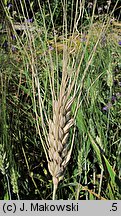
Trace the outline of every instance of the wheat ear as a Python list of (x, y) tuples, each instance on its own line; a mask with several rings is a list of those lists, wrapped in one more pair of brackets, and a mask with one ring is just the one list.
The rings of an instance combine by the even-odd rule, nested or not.
[(53, 183), (54, 187), (53, 194), (53, 199), (55, 199), (55, 196), (56, 190), (58, 186), (59, 181), (63, 178), (65, 169), (70, 158), (69, 150), (70, 150), (68, 143), (69, 131), (69, 129), (73, 126), (74, 122), (74, 120), (75, 119), (71, 118), (71, 107), (74, 99), (73, 97), (71, 98), (67, 101), (67, 97), (65, 95), (61, 96), (61, 94), (57, 101), (56, 99), (53, 103), (53, 120), (50, 119), (49, 122), (49, 132), (48, 137), (49, 147), (48, 151), (49, 155), (48, 167), (51, 174), (53, 178)]

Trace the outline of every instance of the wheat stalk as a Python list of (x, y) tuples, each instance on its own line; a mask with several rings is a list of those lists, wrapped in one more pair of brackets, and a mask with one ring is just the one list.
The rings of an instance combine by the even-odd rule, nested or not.
[[(74, 125), (74, 121), (79, 105), (78, 107), (78, 103), (76, 107), (76, 112), (74, 115), (74, 119), (71, 115), (71, 108), (78, 91), (79, 93), (78, 101), (81, 96), (82, 90), (81, 83), (79, 89), (77, 86), (77, 81), (79, 76), (80, 70), (84, 57), (88, 43), (89, 37), (87, 41), (79, 63), (76, 62), (77, 56), (79, 55), (80, 47), (78, 47), (79, 51), (73, 57), (73, 61), (75, 58), (75, 63), (71, 64), (71, 59), (68, 47), (67, 38), (68, 33), (67, 32), (67, 26), (66, 1), (62, 2), (63, 8), (63, 34), (65, 42), (63, 38), (63, 48), (62, 71), (62, 75), (61, 84), (56, 92), (55, 82), (57, 81), (57, 88), (58, 86), (58, 80), (54, 81), (56, 80), (55, 72), (58, 78), (58, 68), (56, 73), (54, 70), (54, 63), (53, 57), (50, 50), (49, 52), (50, 62), (48, 66), (49, 70), (49, 77), (52, 99), (52, 104), (53, 110), (52, 115), (52, 119), (49, 118), (48, 124), (49, 130), (47, 135), (46, 150), (47, 155), (48, 167), (49, 171), (52, 176), (53, 180), (53, 200), (55, 199), (56, 191), (60, 180), (63, 179), (65, 170), (68, 163), (70, 159), (74, 140), (74, 135), (70, 146), (68, 142), (70, 128)], [(83, 75), (82, 79), (84, 80), (89, 66), (91, 62), (93, 54), (96, 51), (94, 50), (91, 55), (89, 59), (89, 63), (88, 63)], [(58, 66), (58, 58), (56, 34), (54, 38), (56, 50), (56, 66)], [(53, 20), (53, 16), (50, 5), (49, 0), (48, 0), (48, 4), (50, 9), (51, 20), (54, 31), (55, 29)], [(77, 28), (77, 24), (78, 20), (75, 14), (75, 21), (73, 35)], [(81, 13), (81, 7), (80, 9), (79, 18)], [(70, 49), (72, 48), (72, 44), (70, 44)], [(92, 17), (92, 23), (93, 21), (93, 15)], [(74, 95), (71, 97), (70, 99), (70, 95)], [(77, 3), (78, 6), (78, 0)]]

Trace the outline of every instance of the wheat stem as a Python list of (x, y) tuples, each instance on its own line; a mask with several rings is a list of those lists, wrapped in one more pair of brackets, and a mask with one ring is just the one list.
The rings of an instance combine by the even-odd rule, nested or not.
[(58, 185), (58, 181), (59, 182), (57, 178), (53, 177), (53, 198), (51, 199), (55, 200), (56, 198), (56, 193)]

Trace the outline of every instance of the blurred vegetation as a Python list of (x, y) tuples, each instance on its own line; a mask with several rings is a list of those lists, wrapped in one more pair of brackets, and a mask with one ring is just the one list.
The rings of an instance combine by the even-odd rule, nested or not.
[[(38, 94), (33, 98), (33, 89), (31, 65), (31, 48), (29, 42), (29, 36), (23, 31), (14, 29), (11, 24), (18, 21), (20, 25), (27, 19), (37, 29), (41, 29), (41, 33), (37, 30), (33, 31), (34, 45), (33, 51), (36, 68), (38, 74), (42, 98), (44, 102), (44, 106), (50, 117), (52, 113), (52, 106), (47, 65), (50, 63), (50, 51), (54, 64), (54, 70), (58, 68), (59, 78), (61, 80), (62, 67), (63, 35), (63, 6), (59, 0), (50, 0), (51, 10), (54, 22), (54, 29), (50, 13), (49, 4), (45, 1), (39, 1), (43, 12), (40, 12), (38, 1), (27, 1), (23, 0), (19, 1), (13, 1), (1, 0), (0, 9), (0, 46), (0, 144), (0, 199), (52, 199), (52, 182), (42, 144), (38, 132), (36, 121), (36, 109), (39, 110)], [(80, 72), (81, 75), (89, 60), (89, 56), (97, 40), (103, 21), (111, 20), (99, 43), (93, 59), (89, 67), (87, 76), (84, 81), (82, 95), (80, 101), (80, 107), (78, 111), (76, 119), (74, 148), (73, 149), (71, 158), (66, 171), (64, 179), (60, 183), (57, 193), (58, 199), (88, 199), (92, 200), (99, 199), (121, 199), (121, 193), (121, 111), (121, 30), (119, 1), (111, 1), (109, 8), (103, 7), (109, 4), (98, 0), (96, 6), (93, 24), (91, 28), (91, 32)], [(88, 39), (93, 8), (94, 3), (89, 5), (89, 1), (84, 1), (84, 11), (78, 23), (78, 28), (79, 36), (75, 35), (73, 40), (71, 36), (74, 28), (74, 19), (77, 7), (77, 14), (79, 10), (79, 1), (67, 0), (68, 47), (72, 43), (70, 52), (73, 60), (73, 55), (79, 57), (82, 53), (78, 54), (78, 47), (81, 46), (82, 51), (86, 48), (85, 44)], [(56, 65), (55, 57), (58, 52), (59, 65)], [(41, 117), (38, 118), (41, 133), (42, 129)], [(80, 75), (78, 83), (82, 82), (82, 76)], [(55, 44), (54, 37), (57, 33), (57, 40)], [(75, 101), (72, 111), (74, 115)], [(116, 9), (113, 11), (116, 2)], [(78, 63), (79, 59), (74, 59)], [(44, 54), (44, 53), (46, 53), (46, 60)], [(34, 99), (36, 100), (36, 108)]]

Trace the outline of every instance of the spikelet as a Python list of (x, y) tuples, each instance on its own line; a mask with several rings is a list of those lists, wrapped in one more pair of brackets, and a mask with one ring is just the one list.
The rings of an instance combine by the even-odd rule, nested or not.
[(74, 122), (74, 120), (75, 119), (71, 118), (71, 107), (74, 100), (74, 97), (70, 98), (67, 102), (66, 97), (67, 96), (62, 96), (64, 97), (59, 97), (59, 99), (55, 101), (54, 102), (53, 107), (54, 105), (53, 114), (53, 120), (50, 119), (49, 122), (49, 132), (48, 137), (49, 147), (48, 152), (49, 156), (48, 167), (51, 174), (53, 178), (53, 184), (58, 184), (59, 181), (63, 178), (65, 169), (68, 162), (70, 158), (68, 141), (69, 135), (69, 129), (73, 126)]

